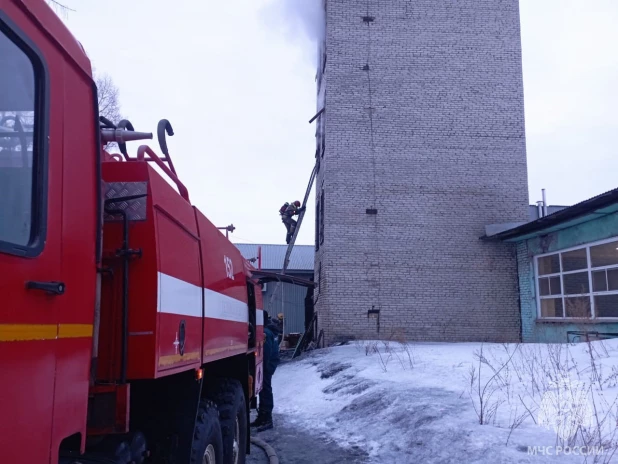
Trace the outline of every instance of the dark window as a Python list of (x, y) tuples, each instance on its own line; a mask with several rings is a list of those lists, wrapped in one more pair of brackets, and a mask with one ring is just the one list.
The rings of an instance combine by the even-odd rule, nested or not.
[(541, 317), (563, 317), (563, 306), (561, 298), (554, 298), (550, 299), (541, 299)]
[(617, 291), (618, 289), (618, 269), (612, 268), (614, 269), (609, 269), (606, 271), (607, 273), (608, 291)]
[(564, 289), (564, 294), (585, 294), (590, 292), (589, 285), (589, 278), (587, 272), (578, 272), (580, 273), (565, 274), (563, 275)]
[(585, 269), (588, 267), (587, 256), (587, 251), (584, 247), (583, 249), (573, 250), (575, 251), (566, 252), (561, 254), (562, 264), (562, 272), (574, 271), (576, 270)]
[(564, 302), (565, 306), (565, 317), (572, 318), (591, 318), (591, 308), (590, 299), (589, 295), (584, 297), (573, 297), (565, 298)]
[(553, 295), (559, 295), (562, 293), (561, 288), (561, 281), (559, 276), (554, 276), (556, 277), (551, 277), (549, 278), (550, 284), (550, 294)]
[(322, 190), (320, 202), (319, 207), (320, 207), (319, 216), (320, 220), (319, 227), (319, 238), (320, 244), (323, 244), (324, 240), (324, 219), (325, 199), (325, 195), (324, 190)]
[(31, 50), (0, 22), (0, 250), (25, 255), (38, 254), (42, 245), (43, 225), (43, 210), (40, 199), (43, 192), (42, 163), (43, 153), (38, 144), (43, 137), (39, 137), (42, 126), (40, 104), (41, 96), (39, 91), (42, 72), (40, 62)]
[(317, 205), (316, 209), (315, 228), (315, 248), (317, 252), (319, 250), (320, 242), (320, 222), (321, 224), (320, 217), (320, 202), (319, 199)]
[(315, 134), (316, 140), (316, 158), (319, 165), (319, 159), (324, 155), (323, 151), (324, 143), (324, 122), (323, 124), (324, 116), (323, 112), (316, 121), (316, 130)]
[(591, 265), (593, 268), (596, 267), (606, 266), (618, 264), (618, 242), (612, 242), (590, 247)]
[(555, 276), (553, 277), (547, 277), (539, 279), (539, 291), (541, 296), (556, 295), (561, 295), (561, 285), (560, 276)]
[(538, 269), (539, 275), (554, 274), (560, 272), (560, 263), (559, 254), (552, 255), (539, 258), (538, 263)]
[(593, 291), (598, 292), (607, 291), (607, 279), (606, 270), (596, 271), (592, 272), (593, 287)]
[(320, 148), (321, 153), (321, 157), (323, 158), (325, 153), (325, 117), (324, 113), (320, 116), (321, 130), (321, 150)]
[(316, 172), (319, 173), (320, 167), (320, 151), (318, 147), (316, 150), (315, 156), (316, 160)]
[(608, 295), (595, 295), (595, 308), (597, 317), (611, 317), (613, 318), (618, 317), (618, 294), (612, 294)]
[(547, 296), (551, 294), (550, 292), (549, 279), (550, 278), (540, 278), (539, 281), (539, 292), (541, 296)]

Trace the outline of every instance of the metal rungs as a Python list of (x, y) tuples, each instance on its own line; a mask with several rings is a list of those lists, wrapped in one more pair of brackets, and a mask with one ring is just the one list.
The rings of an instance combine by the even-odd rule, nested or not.
[[(284, 260), (281, 274), (285, 274), (288, 266), (297, 235), (298, 235), (304, 216), (306, 210), (304, 208), (300, 213), (297, 221), (297, 225), (294, 233), (292, 237), (288, 246)], [(308, 200), (317, 172), (317, 162), (312, 171), (302, 205), (303, 208), (306, 207)], [(271, 296), (270, 304), (273, 305), (275, 297), (280, 286), (281, 282), (277, 282), (274, 290)]]

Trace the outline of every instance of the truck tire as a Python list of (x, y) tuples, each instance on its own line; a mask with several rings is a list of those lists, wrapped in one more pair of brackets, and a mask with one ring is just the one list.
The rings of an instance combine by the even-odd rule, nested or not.
[(207, 390), (209, 399), (215, 402), (218, 408), (223, 439), (223, 464), (245, 464), (246, 456), (246, 448), (248, 428), (247, 425), (247, 415), (245, 395), (241, 384), (238, 380), (232, 379), (222, 379), (214, 382)]
[(218, 412), (214, 402), (207, 400), (201, 400), (199, 406), (195, 424), (194, 437), (191, 452), (191, 459), (190, 464), (223, 464), (223, 447), (221, 429)]

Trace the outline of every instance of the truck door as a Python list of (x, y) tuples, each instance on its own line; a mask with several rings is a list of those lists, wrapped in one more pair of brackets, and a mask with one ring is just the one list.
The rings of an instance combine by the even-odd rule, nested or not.
[(50, 142), (62, 130), (62, 118), (57, 118), (53, 125), (49, 125), (49, 94), (47, 70), (40, 52), (0, 9), (0, 296), (0, 375), (0, 447), (3, 462), (12, 463), (22, 462), (35, 463), (49, 462), (55, 376), (57, 339), (63, 335), (63, 329), (59, 327), (57, 317), (64, 290), (60, 273), (61, 236), (59, 214), (61, 210), (62, 152), (57, 142)]

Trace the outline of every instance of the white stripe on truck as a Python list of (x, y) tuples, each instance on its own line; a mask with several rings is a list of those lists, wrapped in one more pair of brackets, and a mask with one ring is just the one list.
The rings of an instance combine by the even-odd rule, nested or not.
[(218, 292), (209, 289), (205, 289), (168, 275), (159, 271), (158, 306), (157, 311), (162, 313), (198, 317), (202, 317), (202, 291), (204, 296), (205, 310), (205, 317), (214, 319), (248, 323), (248, 307), (246, 303)]

